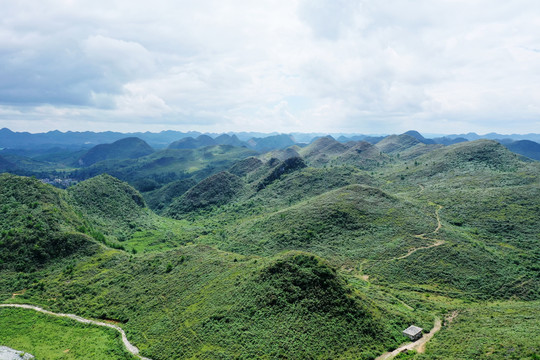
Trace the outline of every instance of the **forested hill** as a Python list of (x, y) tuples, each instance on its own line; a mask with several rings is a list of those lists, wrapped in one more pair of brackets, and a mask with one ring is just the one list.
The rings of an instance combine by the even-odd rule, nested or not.
[(332, 137), (322, 137), (305, 146), (295, 145), (263, 153), (241, 146), (224, 145), (160, 150), (132, 159), (108, 159), (80, 169), (56, 168), (56, 173), (78, 177), (65, 189), (58, 189), (35, 178), (4, 173), (0, 177), (0, 302), (29, 303), (59, 312), (112, 321), (124, 328), (130, 341), (152, 360), (202, 358), (373, 359), (406, 341), (400, 333), (412, 323), (428, 331), (441, 319), (442, 328), (426, 346), (426, 353), (410, 352), (399, 358), (418, 359), (507, 358), (510, 353), (527, 360), (539, 355), (540, 310), (540, 162), (515, 153), (495, 140), (476, 140), (447, 145), (425, 142), (415, 132), (383, 138), (374, 144), (364, 140), (338, 141)]

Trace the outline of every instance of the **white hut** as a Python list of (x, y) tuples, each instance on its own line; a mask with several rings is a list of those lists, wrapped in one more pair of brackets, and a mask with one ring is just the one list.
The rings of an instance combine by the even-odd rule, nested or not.
[(404, 335), (410, 338), (411, 341), (415, 341), (421, 338), (423, 329), (419, 327), (412, 325), (403, 331), (403, 335)]

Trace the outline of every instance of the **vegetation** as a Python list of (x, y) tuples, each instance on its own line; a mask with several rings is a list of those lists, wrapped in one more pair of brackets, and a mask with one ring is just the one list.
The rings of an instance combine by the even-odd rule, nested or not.
[(78, 160), (78, 164), (85, 166), (89, 166), (98, 162), (110, 159), (134, 159), (151, 154), (154, 150), (144, 141), (135, 137), (130, 137), (118, 140), (111, 144), (101, 144), (92, 148)]
[[(225, 170), (238, 160), (257, 154), (255, 151), (246, 148), (227, 145), (212, 146), (194, 149), (170, 149), (158, 151), (146, 156), (134, 159), (105, 160), (88, 167), (73, 171), (70, 176), (79, 180), (87, 179), (105, 173), (127, 182), (133, 185), (137, 185), (147, 191), (156, 189), (173, 181), (190, 178), (199, 181), (218, 172)], [(149, 182), (154, 184), (149, 186)]]
[(167, 211), (168, 216), (176, 217), (180, 214), (206, 208), (213, 205), (223, 205), (232, 199), (238, 192), (242, 185), (242, 181), (238, 177), (227, 172), (221, 172), (202, 181), (193, 187), (184, 194), (171, 203)]
[[(401, 354), (401, 359), (538, 358), (538, 314), (540, 294), (540, 227), (540, 164), (512, 153), (497, 142), (481, 140), (447, 146), (433, 144), (413, 133), (386, 139), (376, 145), (360, 142), (340, 143), (331, 138), (322, 138), (303, 148), (295, 147), (254, 158), (251, 150), (222, 145), (192, 149), (168, 149), (136, 159), (103, 161), (80, 171), (78, 175), (100, 174), (62, 191), (33, 179), (6, 174), (0, 175), (0, 301), (33, 303), (56, 311), (118, 321), (143, 354), (155, 360), (174, 358), (303, 358), (372, 359), (405, 341), (400, 332), (412, 323), (429, 330), (435, 317), (452, 317), (427, 345), (426, 352)], [(6, 328), (4, 317), (0, 317), (0, 329)], [(106, 169), (121, 178), (100, 173)], [(163, 216), (155, 215), (146, 204)]]
[(137, 359), (125, 350), (117, 330), (101, 328), (95, 326), (82, 324), (70, 319), (53, 317), (48, 315), (38, 313), (28, 309), (0, 308), (0, 342), (3, 346), (7, 346), (33, 355), (37, 359), (49, 360), (60, 359), (93, 359), (97, 360), (108, 359)]
[(456, 316), (440, 334), (427, 346), (426, 353), (412, 358), (414, 359), (521, 359), (535, 360), (540, 358), (540, 302), (498, 302), (473, 306), (456, 312)]
[(66, 201), (65, 193), (50, 186), (43, 184), (36, 179), (20, 177), (7, 174), (0, 174), (0, 211), (2, 218), (0, 225), (0, 269), (13, 269), (19, 271), (30, 271), (55, 259), (68, 256), (77, 252), (90, 253), (96, 249), (90, 237), (75, 231), (77, 226), (81, 226), (82, 222), (74, 210)]

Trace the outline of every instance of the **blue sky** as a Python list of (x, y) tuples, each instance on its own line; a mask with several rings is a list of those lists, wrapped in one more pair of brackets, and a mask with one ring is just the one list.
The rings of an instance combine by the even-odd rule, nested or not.
[(75, 130), (158, 131), (165, 129), (211, 131), (243, 131), (393, 133), (414, 129), (427, 133), (497, 132), (502, 133), (540, 132), (540, 3), (536, 1), (465, 1), (459, 0), (405, 1), (289, 0), (228, 1), (220, 0), (180, 1), (66, 0), (20, 1), (0, 0), (0, 126), (19, 131)]

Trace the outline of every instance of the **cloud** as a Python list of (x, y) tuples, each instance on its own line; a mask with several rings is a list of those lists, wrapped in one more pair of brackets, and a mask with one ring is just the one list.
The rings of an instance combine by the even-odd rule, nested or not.
[(91, 128), (111, 129), (128, 124), (153, 131), (161, 126), (212, 131), (221, 130), (399, 132), (415, 127), (427, 132), (481, 131), (524, 132), (537, 131), (540, 94), (540, 36), (536, 30), (540, 17), (540, 4), (531, 0), (520, 0), (498, 4), (485, 0), (473, 1), (447, 0), (407, 2), (400, 1), (322, 0), (298, 0), (283, 2), (264, 0), (248, 3), (241, 1), (102, 1), (84, 2), (48, 0), (37, 2), (20, 1), (3, 4), (3, 16), (0, 22), (0, 125), (20, 130), (33, 130), (32, 122), (41, 121), (54, 129), (56, 123), (66, 129), (78, 122)]

